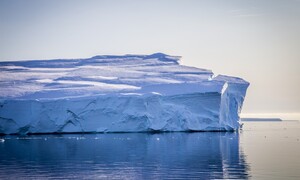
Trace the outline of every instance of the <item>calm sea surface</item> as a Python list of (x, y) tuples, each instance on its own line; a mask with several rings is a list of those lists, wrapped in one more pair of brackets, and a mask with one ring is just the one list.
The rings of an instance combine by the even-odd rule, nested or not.
[(237, 133), (161, 133), (157, 134), (143, 133), (92, 134), (58, 135), (38, 135), (22, 137), (12, 136), (2, 136), (0, 142), (0, 179), (108, 179), (300, 179), (300, 121), (288, 121), (286, 122), (245, 122), (242, 130)]

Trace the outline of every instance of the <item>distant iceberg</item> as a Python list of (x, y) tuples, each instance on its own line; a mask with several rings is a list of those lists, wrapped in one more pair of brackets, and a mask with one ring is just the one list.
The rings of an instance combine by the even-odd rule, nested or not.
[(0, 134), (54, 133), (72, 133), (83, 132), (87, 133), (106, 132), (137, 132), (160, 131), (231, 131), (239, 129), (240, 113), (249, 83), (240, 78), (220, 75), (216, 76), (209, 70), (185, 66), (179, 64), (180, 57), (158, 53), (150, 55), (98, 56), (86, 59), (65, 59), (0, 62)]

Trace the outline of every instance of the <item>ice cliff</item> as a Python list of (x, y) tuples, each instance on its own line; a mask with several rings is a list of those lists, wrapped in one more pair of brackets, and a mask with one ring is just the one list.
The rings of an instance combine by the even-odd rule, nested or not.
[(0, 62), (0, 134), (54, 133), (93, 132), (132, 132), (155, 131), (216, 131), (237, 130), (239, 126), (239, 116), (249, 83), (239, 78), (220, 75), (216, 76), (209, 70), (185, 66), (179, 64), (180, 57), (158, 53), (150, 55), (100, 56), (84, 59), (67, 59)]

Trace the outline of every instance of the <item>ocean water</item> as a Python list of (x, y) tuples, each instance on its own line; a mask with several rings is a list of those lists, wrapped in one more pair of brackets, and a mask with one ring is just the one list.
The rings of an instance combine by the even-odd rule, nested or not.
[(243, 128), (240, 132), (205, 132), (183, 133), (127, 133), (91, 134), (45, 135), (34, 135), (22, 137), (14, 136), (2, 136), (0, 143), (0, 179), (300, 179), (300, 121), (287, 121), (285, 122), (245, 122)]

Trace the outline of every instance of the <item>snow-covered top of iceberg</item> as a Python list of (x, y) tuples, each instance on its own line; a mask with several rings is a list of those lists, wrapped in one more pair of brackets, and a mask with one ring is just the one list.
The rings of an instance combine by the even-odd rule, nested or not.
[(218, 76), (214, 78), (212, 71), (208, 70), (185, 66), (179, 64), (180, 57), (176, 56), (171, 56), (161, 53), (157, 53), (150, 55), (134, 55), (114, 56), (110, 55), (96, 56), (85, 59), (67, 59), (45, 60), (22, 61), (6, 62), (0, 62), (0, 99), (49, 99), (74, 98), (98, 95), (131, 95), (138, 96), (148, 94), (154, 94), (169, 95), (199, 92), (217, 92), (221, 93), (226, 83), (243, 83), (247, 84), (247, 82), (239, 78), (224, 76)]

